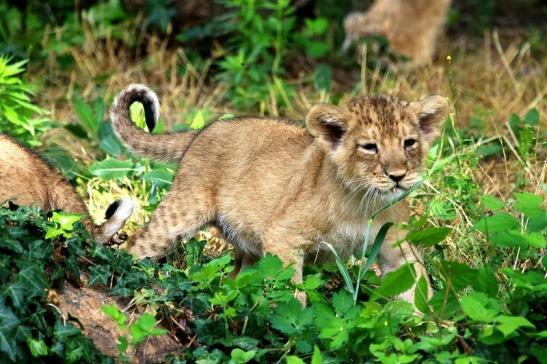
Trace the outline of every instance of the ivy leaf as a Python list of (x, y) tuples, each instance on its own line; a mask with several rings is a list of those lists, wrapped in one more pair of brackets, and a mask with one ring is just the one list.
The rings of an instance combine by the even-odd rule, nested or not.
[(528, 320), (524, 317), (520, 316), (511, 316), (501, 315), (495, 318), (499, 324), (495, 327), (502, 332), (505, 337), (506, 337), (515, 331), (519, 328), (524, 327), (535, 328), (535, 326)]
[(43, 269), (36, 265), (31, 265), (22, 269), (19, 273), (19, 279), (25, 286), (28, 290), (28, 297), (41, 297), (45, 296), (46, 292), (45, 291), (48, 286), (47, 278), (44, 273)]
[(27, 344), (30, 350), (33, 357), (46, 356), (48, 353), (48, 349), (44, 341), (42, 340), (36, 340), (31, 338), (27, 338)]
[(144, 314), (140, 316), (138, 320), (130, 326), (131, 340), (132, 344), (137, 344), (141, 342), (145, 339), (150, 336), (156, 336), (166, 334), (167, 330), (160, 328), (156, 327), (156, 321), (154, 316), (148, 313), (144, 313)]
[(423, 230), (410, 232), (405, 239), (412, 243), (425, 246), (431, 246), (439, 243), (451, 232), (451, 228), (446, 227), (442, 227), (438, 228), (434, 227)]
[(116, 322), (118, 329), (123, 330), (126, 328), (127, 315), (119, 310), (116, 305), (112, 304), (106, 304), (101, 307), (102, 312)]
[(19, 353), (13, 333), (13, 330), (18, 326), (20, 322), (19, 320), (8, 307), (6, 307), (0, 299), (0, 351), (6, 355), (13, 361), (15, 361)]

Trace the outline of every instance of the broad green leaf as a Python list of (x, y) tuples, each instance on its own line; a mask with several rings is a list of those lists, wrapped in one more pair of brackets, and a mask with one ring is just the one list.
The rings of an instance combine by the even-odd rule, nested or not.
[(305, 362), (303, 360), (296, 356), (287, 356), (286, 359), (286, 363), (289, 364), (305, 364)]
[(305, 290), (315, 290), (321, 286), (322, 282), (321, 278), (321, 274), (316, 274), (307, 276), (303, 284), (302, 283), (302, 288)]
[(167, 330), (160, 328), (156, 327), (156, 322), (155, 317), (148, 313), (145, 313), (140, 316), (138, 320), (130, 326), (131, 340), (132, 344), (137, 344), (141, 342), (145, 339), (150, 336), (156, 336), (166, 334)]
[(44, 341), (42, 340), (36, 340), (31, 338), (27, 338), (27, 344), (30, 350), (33, 357), (35, 357), (44, 356), (48, 354), (48, 349)]
[(514, 195), (517, 202), (514, 206), (515, 209), (527, 215), (531, 213), (533, 214), (539, 209), (543, 210), (542, 207), (543, 201), (543, 197), (539, 195), (527, 192), (518, 192), (514, 194)]
[(524, 327), (535, 328), (535, 326), (528, 320), (524, 317), (520, 316), (511, 316), (501, 315), (495, 318), (498, 323), (496, 326), (497, 329), (502, 332), (505, 337), (506, 337), (515, 331), (519, 328)]
[(97, 134), (99, 123), (102, 119), (104, 110), (97, 110), (100, 112), (100, 116), (95, 114), (90, 106), (80, 99), (76, 99), (73, 103), (74, 109), (81, 123), (85, 128), (88, 133), (90, 138), (94, 138)]
[(155, 169), (143, 175), (142, 178), (144, 180), (155, 184), (161, 188), (168, 188), (172, 183), (174, 176), (174, 171), (166, 169)]
[(421, 312), (425, 314), (429, 313), (430, 309), (428, 303), (428, 287), (426, 279), (424, 276), (421, 276), (416, 285), (414, 303), (417, 309)]
[(419, 231), (414, 231), (407, 234), (406, 238), (409, 242), (420, 245), (429, 246), (434, 245), (442, 241), (451, 231), (451, 229), (447, 227), (442, 227), (438, 228), (430, 228)]
[(523, 120), (526, 124), (532, 125), (536, 125), (538, 124), (540, 119), (540, 115), (537, 109), (533, 108), (526, 113), (526, 114)]
[(88, 169), (91, 174), (100, 178), (104, 180), (115, 179), (119, 179), (127, 176), (131, 173), (136, 171), (135, 165), (132, 161), (128, 160), (105, 159), (105, 160), (93, 163)]
[(106, 304), (101, 307), (102, 312), (109, 317), (115, 321), (118, 327), (118, 329), (123, 330), (126, 328), (127, 315), (119, 310), (116, 305), (112, 304)]
[(319, 347), (316, 345), (314, 345), (314, 349), (311, 361), (311, 364), (323, 364), (323, 361)]
[(483, 206), (487, 209), (493, 211), (500, 210), (504, 208), (505, 207), (505, 203), (499, 199), (491, 195), (484, 195), (480, 197), (480, 201)]
[(237, 364), (243, 364), (248, 362), (254, 358), (256, 354), (256, 350), (246, 351), (243, 350), (238, 348), (236, 348), (231, 351), (231, 359)]
[(415, 271), (413, 265), (408, 263), (401, 266), (398, 270), (388, 273), (384, 278), (380, 286), (373, 292), (376, 297), (392, 297), (407, 291), (412, 287), (415, 281)]
[(511, 215), (505, 212), (500, 212), (490, 216), (483, 218), (477, 222), (474, 226), (475, 228), (483, 233), (488, 234), (505, 231), (519, 227), (519, 223), (517, 219)]
[(473, 320), (488, 323), (493, 321), (496, 316), (498, 312), (494, 310), (490, 309), (485, 306), (483, 301), (478, 294), (474, 294), (462, 297), (460, 301), (460, 305), (462, 309), (467, 316)]

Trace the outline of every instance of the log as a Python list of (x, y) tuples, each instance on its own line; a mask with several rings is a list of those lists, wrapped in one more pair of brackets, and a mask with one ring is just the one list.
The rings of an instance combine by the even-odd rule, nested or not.
[[(66, 281), (63, 291), (54, 293), (55, 298), (51, 299), (62, 314), (65, 320), (71, 318), (75, 319), (81, 324), (84, 335), (92, 340), (98, 350), (111, 357), (117, 357), (118, 353), (116, 347), (117, 339), (120, 334), (116, 323), (102, 312), (101, 307), (105, 304), (115, 304), (119, 310), (123, 310), (124, 306), (120, 301), (107, 295), (106, 291), (99, 289), (84, 286), (78, 287)], [(183, 346), (172, 336), (168, 334), (150, 337), (136, 347), (130, 347), (127, 354), (131, 363), (160, 363), (165, 361), (165, 357), (169, 354), (183, 351)], [(128, 313), (130, 323), (136, 317), (136, 313)]]

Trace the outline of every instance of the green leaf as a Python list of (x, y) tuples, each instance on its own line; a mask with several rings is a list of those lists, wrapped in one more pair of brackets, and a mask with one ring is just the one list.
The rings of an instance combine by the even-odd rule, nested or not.
[(45, 290), (48, 286), (48, 282), (43, 270), (43, 268), (36, 265), (29, 265), (22, 269), (19, 273), (19, 277), (20, 281), (24, 284), (28, 291), (27, 293), (28, 297), (44, 297), (46, 294)]
[(160, 328), (155, 327), (156, 321), (154, 316), (148, 313), (145, 313), (140, 316), (138, 320), (130, 326), (131, 340), (132, 344), (137, 344), (141, 342), (145, 339), (150, 336), (156, 336), (166, 334), (167, 330)]
[(127, 176), (131, 173), (136, 171), (135, 165), (132, 161), (128, 160), (106, 159), (105, 160), (98, 162), (93, 163), (88, 169), (91, 174), (100, 178), (104, 180), (115, 179), (120, 179)]
[(174, 176), (174, 171), (165, 169), (155, 169), (143, 175), (142, 178), (144, 180), (155, 184), (161, 188), (167, 188), (171, 186)]
[(496, 326), (497, 329), (502, 332), (505, 337), (508, 336), (519, 328), (524, 327), (535, 328), (535, 326), (528, 320), (524, 317), (520, 316), (511, 316), (501, 315), (495, 318), (498, 323)]
[(316, 345), (314, 345), (314, 349), (311, 361), (311, 364), (323, 364), (323, 360), (319, 347)]
[(287, 356), (286, 359), (286, 363), (289, 364), (305, 364), (305, 362), (303, 360), (296, 356)]
[(475, 228), (485, 234), (489, 233), (489, 234), (508, 230), (518, 228), (520, 224), (516, 218), (509, 214), (505, 212), (500, 212), (490, 216), (483, 218), (477, 222), (474, 226)]
[(195, 115), (190, 125), (190, 128), (194, 130), (198, 130), (203, 128), (205, 125), (205, 119), (203, 115), (202, 111), (198, 111)]
[(421, 276), (418, 281), (416, 285), (414, 302), (417, 309), (421, 312), (425, 314), (430, 313), (430, 309), (428, 303), (428, 287), (426, 278), (423, 276)]
[(13, 333), (14, 329), (19, 325), (20, 321), (13, 313), (9, 308), (4, 305), (0, 298), (0, 352), (3, 352), (9, 358), (14, 362), (19, 354), (20, 354)]
[(243, 350), (238, 348), (236, 348), (231, 351), (231, 357), (232, 361), (238, 364), (243, 364), (248, 362), (254, 358), (256, 354), (256, 350), (246, 351)]
[(484, 195), (480, 197), (480, 201), (483, 206), (487, 209), (493, 211), (499, 210), (504, 208), (505, 207), (505, 203), (499, 199), (491, 195)]
[(53, 214), (51, 220), (56, 223), (59, 224), (60, 228), (65, 231), (72, 231), (73, 229), (73, 225), (81, 219), (83, 215), (81, 214), (74, 214), (63, 212), (53, 212)]
[(111, 318), (116, 322), (118, 329), (123, 330), (126, 328), (127, 315), (119, 310), (116, 305), (112, 304), (106, 304), (101, 307), (102, 312), (106, 315)]
[(374, 292), (374, 297), (392, 297), (407, 291), (412, 287), (415, 281), (415, 271), (413, 265), (408, 263), (403, 265), (397, 270), (386, 274), (381, 284)]
[(539, 124), (540, 116), (540, 115), (537, 109), (533, 108), (528, 111), (523, 120), (524, 122), (525, 123), (531, 125), (535, 125)]
[(316, 274), (307, 276), (303, 284), (302, 283), (302, 287), (304, 290), (308, 290), (312, 291), (315, 290), (321, 286), (322, 282), (320, 273)]
[(46, 356), (48, 353), (48, 349), (44, 341), (42, 340), (35, 340), (31, 338), (27, 338), (27, 344), (30, 350), (33, 357)]
[[(80, 121), (90, 135), (88, 136), (91, 138), (96, 137), (99, 123), (97, 121), (99, 118), (99, 116), (94, 115), (92, 108), (88, 105), (81, 99), (76, 99), (73, 103), (75, 113), (76, 113), (80, 120)], [(102, 121), (103, 116), (101, 111), (100, 119), (102, 119), (98, 121)]]
[(461, 308), (467, 316), (473, 320), (488, 323), (493, 321), (496, 316), (498, 312), (490, 309), (485, 306), (484, 301), (479, 294), (472, 294), (461, 298), (460, 303)]
[[(539, 195), (526, 192), (518, 192), (514, 194), (517, 203), (514, 205), (514, 209), (522, 213), (531, 220), (530, 224), (534, 225), (533, 231), (538, 231), (544, 227), (545, 222), (547, 219), (547, 211), (542, 207), (543, 203), (543, 197)], [(535, 225), (540, 225), (536, 227)]]
[(437, 228), (434, 227), (423, 230), (410, 232), (405, 239), (412, 243), (425, 246), (431, 246), (436, 244), (442, 241), (451, 231), (451, 229), (447, 227), (443, 227)]

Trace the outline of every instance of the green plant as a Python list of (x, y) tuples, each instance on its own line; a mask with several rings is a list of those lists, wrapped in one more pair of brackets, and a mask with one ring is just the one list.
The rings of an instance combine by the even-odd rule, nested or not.
[(244, 0), (227, 0), (222, 4), (234, 10), (227, 21), (233, 34), (228, 45), (229, 53), (218, 64), (221, 71), (217, 78), (230, 86), (229, 98), (235, 106), (245, 108), (253, 107), (267, 99), (270, 93), (290, 92), (290, 90), (280, 77), (284, 73), (283, 60), (286, 53), (290, 34), (294, 27), (295, 20), (293, 15), (294, 9), (288, 0), (270, 0), (266, 1)]
[(62, 228), (65, 233), (70, 232), (70, 237), (52, 240), (45, 237), (47, 231), (55, 230), (55, 225), (47, 220), (46, 216), (35, 208), (17, 208), (12, 209), (0, 208), (0, 355), (2, 362), (59, 361), (70, 363), (80, 362), (91, 363), (108, 363), (112, 361), (100, 354), (89, 340), (70, 322), (65, 321), (50, 305), (47, 298), (48, 292), (61, 287), (66, 279), (79, 279), (78, 257), (82, 254), (90, 238), (79, 222), (73, 229), (67, 225)]
[(129, 359), (126, 354), (130, 344), (131, 345), (136, 346), (150, 336), (162, 335), (167, 332), (165, 329), (157, 328), (155, 318), (151, 314), (147, 313), (142, 314), (137, 320), (129, 325), (127, 323), (127, 315), (118, 309), (115, 305), (110, 304), (108, 305), (103, 305), (102, 310), (104, 313), (115, 321), (118, 328), (121, 331), (122, 335), (118, 337), (117, 347), (119, 357), (122, 361), (126, 361)]
[(21, 79), (19, 75), (24, 72), (24, 66), (26, 61), (13, 62), (9, 57), (4, 56), (0, 56), (0, 132), (16, 137), (35, 147), (41, 144), (39, 138), (43, 132), (52, 127), (50, 122), (45, 116), (47, 111), (32, 103), (30, 97), (32, 94), (30, 86)]

